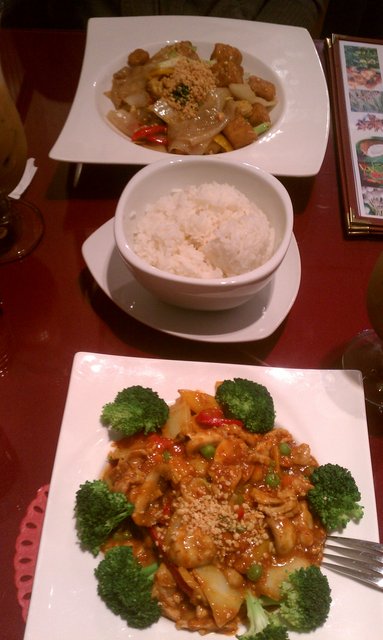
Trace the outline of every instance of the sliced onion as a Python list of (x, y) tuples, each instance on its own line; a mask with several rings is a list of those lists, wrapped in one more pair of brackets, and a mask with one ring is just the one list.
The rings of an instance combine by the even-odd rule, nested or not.
[(178, 61), (182, 59), (182, 56), (174, 56), (161, 61), (157, 62), (156, 63), (152, 70), (152, 73), (156, 74), (157, 70), (159, 71), (163, 71), (167, 69), (172, 68), (176, 65)]
[(242, 100), (246, 100), (252, 104), (255, 102), (257, 97), (250, 87), (247, 83), (229, 83), (229, 89), (233, 96), (237, 99)]
[(215, 104), (217, 109), (225, 110), (224, 109), (224, 108), (228, 100), (232, 98), (230, 91), (228, 87), (219, 87), (214, 90), (215, 96), (215, 100), (216, 100)]
[(185, 120), (178, 119), (169, 122), (168, 135), (168, 150), (188, 155), (191, 154), (200, 155), (204, 154), (213, 138), (224, 128), (231, 118), (221, 108), (222, 94), (213, 91), (200, 109), (195, 117)]
[(145, 91), (138, 91), (140, 92), (133, 93), (128, 95), (124, 100), (125, 103), (131, 106), (139, 107), (143, 107), (149, 104), (150, 100), (150, 98), (149, 94)]
[(151, 109), (156, 115), (167, 123), (167, 124), (173, 121), (178, 119), (178, 112), (174, 108), (169, 105), (165, 99), (159, 99), (152, 105)]
[(207, 565), (194, 569), (192, 572), (211, 607), (214, 619), (218, 627), (222, 627), (235, 617), (238, 613), (243, 601), (244, 595), (240, 590), (230, 586), (224, 574), (216, 567), (212, 565)]
[(227, 122), (227, 119), (223, 122), (207, 125), (207, 123), (194, 119), (169, 124), (168, 135), (169, 141), (167, 150), (184, 154), (203, 155), (214, 136), (222, 130)]
[(140, 124), (136, 117), (122, 108), (117, 110), (112, 110), (108, 112), (107, 117), (108, 121), (124, 134), (130, 137)]
[(256, 95), (247, 83), (233, 83), (229, 85), (230, 91), (234, 98), (242, 100), (247, 100), (251, 104), (259, 103), (269, 108), (275, 106), (276, 102), (275, 100), (271, 101), (268, 101), (263, 98)]
[(259, 103), (268, 108), (270, 108), (274, 107), (277, 103), (276, 99), (272, 101), (268, 101), (261, 97), (257, 96), (256, 97), (255, 103)]

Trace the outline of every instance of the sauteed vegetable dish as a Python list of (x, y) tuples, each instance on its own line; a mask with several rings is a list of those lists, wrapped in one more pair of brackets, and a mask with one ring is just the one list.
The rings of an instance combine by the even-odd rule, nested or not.
[(250, 144), (270, 128), (270, 111), (277, 101), (275, 84), (267, 80), (245, 72), (242, 63), (242, 54), (238, 49), (227, 44), (216, 43), (209, 60), (201, 59), (192, 43), (187, 40), (165, 46), (153, 55), (142, 49), (137, 49), (129, 54), (126, 65), (113, 75), (111, 90), (106, 93), (115, 107), (107, 115), (108, 120), (135, 143), (165, 152), (184, 154), (212, 154), (230, 151)]
[(216, 632), (235, 635), (245, 621), (266, 604), (271, 610), (261, 616), (264, 626), (278, 627), (276, 635), (259, 637), (286, 638), (288, 630), (309, 631), (325, 623), (331, 602), (330, 588), (320, 566), (329, 525), (344, 527), (351, 518), (358, 522), (364, 511), (358, 503), (360, 495), (350, 472), (337, 465), (318, 465), (307, 443), (298, 443), (289, 431), (275, 424), (276, 414), (272, 397), (264, 386), (249, 380), (236, 378), (217, 383), (215, 395), (193, 390), (180, 390), (178, 399), (169, 407), (153, 390), (135, 386), (122, 390), (113, 401), (103, 407), (101, 421), (120, 437), (111, 446), (106, 469), (100, 479), (85, 482), (77, 492), (75, 509), (79, 539), (84, 549), (104, 556), (96, 570), (99, 594), (109, 608), (136, 628), (146, 628), (163, 616), (173, 621), (177, 628), (201, 633)]

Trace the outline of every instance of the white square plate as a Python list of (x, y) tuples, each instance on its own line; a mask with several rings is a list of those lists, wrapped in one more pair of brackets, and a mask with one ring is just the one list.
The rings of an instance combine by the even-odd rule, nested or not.
[[(80, 550), (77, 542), (73, 516), (75, 493), (82, 482), (100, 477), (110, 445), (108, 432), (99, 422), (102, 406), (113, 399), (119, 390), (134, 383), (154, 388), (169, 404), (175, 399), (179, 388), (199, 389), (213, 393), (216, 380), (237, 376), (250, 378), (267, 386), (274, 399), (278, 424), (290, 430), (298, 441), (309, 443), (319, 463), (335, 462), (350, 469), (361, 491), (365, 514), (359, 525), (349, 524), (346, 535), (378, 541), (378, 531), (363, 390), (359, 373), (349, 371), (284, 369), (241, 365), (147, 359), (78, 352), (75, 357), (51, 483), (25, 636), (25, 640), (105, 640), (166, 638), (170, 640), (189, 640), (200, 635), (177, 630), (171, 621), (163, 619), (147, 630), (129, 629), (123, 621), (108, 610), (98, 596), (93, 570), (100, 560)], [(329, 618), (324, 627), (310, 634), (311, 639), (330, 640), (337, 638), (352, 640), (379, 640), (383, 626), (383, 594), (333, 573), (327, 573), (332, 590), (333, 601)], [(291, 633), (289, 637), (303, 640), (308, 636)], [(209, 634), (210, 640), (223, 640), (224, 636)]]
[(271, 113), (273, 121), (270, 131), (258, 141), (244, 148), (231, 152), (232, 156), (260, 167), (274, 175), (297, 176), (311, 176), (319, 172), (327, 145), (329, 126), (329, 104), (327, 87), (319, 57), (308, 31), (303, 28), (249, 21), (189, 16), (147, 16), (143, 17), (95, 18), (89, 19), (85, 53), (78, 87), (72, 107), (60, 136), (49, 153), (51, 158), (71, 162), (145, 165), (164, 157), (164, 153), (150, 150), (133, 143), (110, 125), (105, 116), (113, 105), (103, 93), (111, 87), (112, 74), (126, 63), (127, 55), (136, 48), (146, 48), (152, 55), (166, 43), (178, 40), (191, 40), (201, 55), (209, 57), (216, 41), (237, 46), (242, 52), (244, 69), (276, 82), (278, 103)]

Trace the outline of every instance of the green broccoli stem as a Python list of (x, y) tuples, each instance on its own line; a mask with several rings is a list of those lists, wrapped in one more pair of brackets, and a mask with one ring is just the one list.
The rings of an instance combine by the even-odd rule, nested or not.
[(158, 563), (154, 562), (149, 565), (144, 566), (143, 565), (141, 570), (143, 575), (152, 580), (159, 566)]
[[(327, 618), (331, 602), (331, 593), (327, 578), (315, 564), (292, 571), (283, 581), (280, 587), (280, 601), (275, 601), (263, 596), (257, 598), (251, 591), (247, 592), (245, 601), (247, 609), (248, 629), (244, 634), (236, 637), (240, 640), (288, 640), (288, 629), (299, 633), (312, 631), (323, 625)], [(265, 606), (273, 605), (273, 610), (269, 612)]]
[(241, 635), (236, 636), (238, 640), (288, 640), (288, 634), (286, 626), (279, 618), (277, 614), (267, 612), (260, 598), (256, 597), (252, 592), (248, 591), (245, 598), (248, 621), (248, 629)]

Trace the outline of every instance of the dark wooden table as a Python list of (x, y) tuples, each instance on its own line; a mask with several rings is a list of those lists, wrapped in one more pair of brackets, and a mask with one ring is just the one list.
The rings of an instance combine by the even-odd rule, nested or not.
[[(365, 303), (366, 286), (370, 272), (383, 247), (380, 239), (347, 239), (343, 230), (333, 135), (332, 130), (322, 168), (316, 178), (283, 180), (292, 197), (295, 213), (294, 230), (302, 260), (302, 280), (298, 296), (287, 318), (273, 335), (265, 340), (231, 345), (210, 344), (188, 341), (150, 329), (119, 310), (95, 284), (82, 258), (81, 247), (87, 237), (114, 214), (117, 199), (131, 172), (130, 168), (93, 165), (85, 168), (77, 188), (73, 188), (73, 166), (48, 159), (48, 154), (64, 123), (73, 99), (81, 67), (86, 36), (81, 32), (21, 31), (1, 30), (0, 51), (3, 68), (24, 122), (29, 143), (29, 155), (35, 158), (39, 169), (25, 196), (40, 208), (45, 222), (45, 235), (33, 253), (23, 260), (0, 267), (0, 294), (3, 301), (2, 331), (7, 330), (8, 369), (0, 378), (0, 639), (19, 640), (23, 637), (24, 625), (14, 583), (14, 550), (21, 520), (39, 488), (49, 483), (74, 354), (78, 351), (173, 359), (252, 363), (264, 361), (273, 366), (312, 368), (340, 368), (340, 355), (345, 345), (358, 331), (369, 326)], [(369, 410), (368, 420), (381, 540), (383, 535), (383, 416)]]

